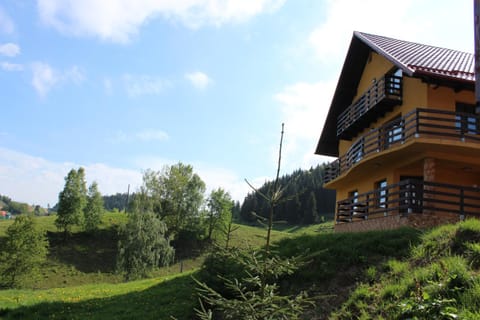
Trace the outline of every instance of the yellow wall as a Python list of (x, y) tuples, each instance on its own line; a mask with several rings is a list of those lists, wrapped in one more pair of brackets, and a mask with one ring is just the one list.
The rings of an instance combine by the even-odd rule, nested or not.
[[(398, 116), (402, 116), (414, 109), (420, 107), (427, 107), (428, 103), (427, 90), (427, 84), (423, 83), (420, 79), (413, 78), (403, 75), (403, 105), (397, 106), (383, 117), (379, 119), (361, 132), (352, 140), (340, 140), (339, 145), (339, 155), (345, 154), (356, 140), (375, 128), (379, 127), (391, 121)], [(358, 87), (357, 94), (353, 100), (353, 103), (364, 94), (372, 84), (373, 79), (379, 79), (395, 67), (392, 63), (382, 56), (372, 52), (370, 61), (366, 65)]]
[(443, 87), (439, 87), (432, 85), (428, 85), (428, 106), (435, 109), (447, 110), (451, 111), (455, 111), (455, 102), (461, 102), (475, 104), (475, 95), (473, 91), (464, 90), (457, 92), (451, 88)]
[(373, 79), (379, 79), (383, 77), (394, 65), (389, 61), (382, 56), (372, 51), (370, 58), (367, 62), (362, 75), (357, 89), (357, 93), (353, 101), (356, 101), (372, 84)]

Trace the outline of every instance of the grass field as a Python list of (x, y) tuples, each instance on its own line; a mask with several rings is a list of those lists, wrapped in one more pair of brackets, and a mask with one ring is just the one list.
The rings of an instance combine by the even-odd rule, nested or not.
[(0, 319), (91, 319), (95, 320), (122, 319), (171, 319), (171, 315), (179, 319), (190, 319), (196, 300), (193, 294), (194, 282), (190, 272), (172, 277), (164, 277), (118, 284), (92, 284), (74, 287), (37, 290), (10, 290), (0, 291)]

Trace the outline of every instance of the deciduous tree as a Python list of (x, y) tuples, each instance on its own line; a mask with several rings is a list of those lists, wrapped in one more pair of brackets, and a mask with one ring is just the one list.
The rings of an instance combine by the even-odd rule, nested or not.
[(71, 231), (72, 226), (81, 224), (84, 209), (87, 201), (86, 192), (85, 173), (83, 168), (79, 168), (78, 170), (73, 169), (70, 171), (65, 179), (65, 185), (63, 190), (59, 194), (59, 198), (57, 216), (55, 223), (58, 229), (63, 231), (65, 240)]
[(153, 270), (159, 266), (163, 266), (167, 265), (173, 261), (174, 251), (165, 235), (167, 230), (165, 223), (155, 214), (151, 211), (134, 211), (129, 214), (128, 222), (121, 233), (121, 238), (119, 242), (119, 251), (117, 265), (119, 271), (123, 273), (126, 280), (131, 280), (146, 277)]
[(26, 277), (31, 277), (36, 274), (41, 263), (45, 261), (48, 250), (48, 243), (44, 233), (38, 230), (32, 217), (24, 215), (19, 215), (15, 220), (13, 224), (9, 226), (6, 232), (6, 240), (0, 256), (0, 274), (2, 285), (9, 287), (16, 287), (20, 286)]
[(232, 212), (233, 203), (230, 194), (221, 188), (211, 191), (210, 195), (207, 201), (208, 210), (207, 215), (207, 224), (208, 228), (207, 233), (207, 239), (211, 240), (214, 230), (219, 229), (223, 229), (231, 218)]
[(139, 197), (148, 198), (150, 208), (157, 214), (158, 214), (167, 225), (169, 235), (177, 236), (179, 232), (190, 226), (195, 226), (198, 221), (204, 200), (205, 184), (199, 176), (193, 172), (193, 167), (189, 165), (180, 163), (170, 166), (166, 166), (161, 172), (149, 170), (146, 171), (143, 178), (143, 189), (144, 195)]
[(86, 231), (91, 232), (96, 230), (101, 221), (101, 216), (104, 210), (103, 198), (101, 194), (98, 189), (98, 183), (94, 182), (89, 186), (87, 198), (87, 203), (84, 210), (84, 227)]

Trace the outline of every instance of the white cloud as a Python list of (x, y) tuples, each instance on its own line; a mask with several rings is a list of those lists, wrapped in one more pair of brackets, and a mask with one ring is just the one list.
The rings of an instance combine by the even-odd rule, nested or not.
[(41, 97), (45, 97), (50, 90), (59, 82), (59, 76), (54, 69), (47, 64), (41, 62), (37, 62), (32, 64), (32, 69), (33, 73), (32, 84), (37, 92)]
[(7, 34), (10, 34), (14, 32), (15, 28), (14, 24), (12, 20), (2, 7), (0, 7), (0, 32)]
[(0, 44), (0, 55), (8, 56), (9, 57), (14, 57), (21, 53), (20, 47), (17, 44), (11, 43)]
[[(281, 116), (285, 126), (285, 134), (283, 155), (289, 171), (293, 170), (300, 167), (306, 168), (328, 160), (315, 155), (314, 152), (328, 111), (335, 87), (334, 81), (312, 83), (300, 82), (284, 88), (282, 92), (275, 94), (274, 99), (281, 104)], [(278, 152), (277, 147), (271, 150), (274, 158), (278, 157)]]
[(72, 67), (64, 71), (62, 78), (63, 81), (68, 81), (72, 82), (77, 85), (81, 83), (85, 80), (85, 73), (77, 66), (72, 66)]
[(93, 0), (37, 0), (38, 9), (41, 20), (46, 24), (53, 27), (62, 33), (76, 35), (95, 36), (105, 40), (122, 43), (128, 42), (132, 36), (138, 33), (139, 28), (150, 20), (159, 17), (169, 20), (178, 21), (190, 28), (196, 28), (206, 25), (212, 25), (219, 26), (226, 23), (245, 21), (264, 12), (271, 12), (282, 6), (285, 0), (152, 0), (105, 0), (101, 1)]
[(131, 170), (111, 167), (107, 165), (98, 163), (96, 164), (84, 165), (67, 162), (55, 162), (23, 153), (0, 147), (0, 186), (0, 194), (9, 196), (13, 199), (31, 204), (39, 204), (46, 207), (49, 203), (52, 207), (58, 200), (58, 193), (64, 188), (64, 178), (67, 174), (69, 170), (83, 166), (86, 172), (86, 179), (88, 184), (94, 181), (98, 182), (100, 191), (104, 194), (113, 194), (117, 192), (126, 192), (129, 183), (132, 191), (141, 184), (142, 172)]
[(40, 97), (44, 98), (48, 93), (51, 89), (58, 85), (71, 82), (77, 85), (84, 81), (85, 77), (84, 73), (78, 66), (73, 66), (67, 70), (61, 71), (56, 70), (47, 63), (40, 62), (36, 62), (32, 64), (32, 84), (34, 88), (40, 96)]
[(7, 62), (3, 61), (4, 62), (0, 62), (0, 68), (4, 70), (5, 71), (20, 71), (24, 70), (24, 68), (22, 64), (19, 64)]
[(185, 74), (185, 78), (196, 88), (200, 90), (203, 90), (207, 88), (212, 82), (212, 81), (208, 76), (208, 75), (202, 72), (196, 71), (198, 72), (194, 72)]
[(242, 202), (247, 193), (251, 191), (246, 183), (243, 178), (239, 177), (235, 172), (228, 169), (222, 168), (217, 168), (209, 166), (203, 164), (194, 165), (194, 170), (202, 179), (205, 183), (207, 187), (206, 196), (208, 196), (211, 191), (218, 188), (221, 188), (228, 192), (232, 197), (232, 199)]
[(160, 94), (173, 85), (170, 81), (157, 76), (143, 75), (135, 75), (127, 74), (123, 76), (123, 82), (126, 90), (129, 97), (136, 97), (144, 95), (156, 95)]

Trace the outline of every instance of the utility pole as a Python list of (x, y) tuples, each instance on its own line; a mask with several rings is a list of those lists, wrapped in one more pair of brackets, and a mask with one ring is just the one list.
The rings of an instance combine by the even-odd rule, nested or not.
[(476, 113), (480, 115), (480, 0), (474, 0), (474, 31), (475, 51), (474, 55), (475, 69), (475, 87), (476, 109)]

